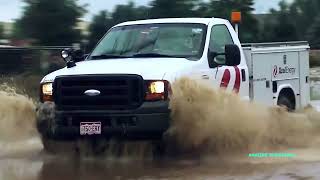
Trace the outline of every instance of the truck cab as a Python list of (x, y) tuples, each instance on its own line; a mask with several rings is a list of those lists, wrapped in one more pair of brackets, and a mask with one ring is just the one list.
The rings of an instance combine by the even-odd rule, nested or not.
[[(170, 19), (160, 19), (126, 22), (115, 26), (108, 31), (89, 56), (83, 59), (76, 58), (72, 59), (70, 54), (64, 50), (63, 56), (67, 62), (67, 67), (47, 75), (41, 81), (41, 97), (42, 106), (49, 103), (54, 105), (53, 111), (54, 117), (50, 120), (41, 118), (37, 121), (39, 131), (43, 138), (59, 140), (72, 140), (87, 136), (92, 137), (138, 139), (161, 139), (170, 124), (169, 96), (171, 92), (170, 86), (176, 79), (187, 77), (204, 82), (214, 88), (223, 88), (227, 91), (236, 93), (246, 100), (254, 100), (255, 96), (250, 84), (254, 78), (252, 74), (257, 72), (249, 68), (253, 67), (251, 63), (256, 62), (254, 58), (247, 59), (254, 51), (244, 51), (233, 27), (227, 20), (216, 18), (174, 18)], [(269, 80), (269, 86), (263, 85), (260, 91), (272, 91), (271, 69), (264, 69), (268, 77), (262, 80), (265, 84)], [(263, 102), (269, 105), (276, 105), (274, 91), (270, 100)], [(274, 67), (270, 61), (265, 67)], [(308, 46), (304, 46), (304, 50), (308, 53)], [(289, 88), (295, 85), (282, 87)]]

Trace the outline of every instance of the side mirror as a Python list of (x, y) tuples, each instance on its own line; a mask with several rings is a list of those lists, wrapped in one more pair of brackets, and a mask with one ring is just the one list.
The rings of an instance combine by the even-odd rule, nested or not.
[(229, 66), (236, 66), (240, 64), (241, 63), (241, 59), (240, 50), (238, 46), (234, 44), (229, 44), (231, 45), (227, 45), (226, 44), (225, 49), (226, 65)]
[(61, 53), (61, 56), (66, 63), (68, 68), (70, 68), (76, 66), (76, 64), (74, 63), (82, 61), (86, 58), (86, 54), (85, 56), (82, 50), (76, 50), (69, 48), (68, 49), (64, 49)]
[(219, 63), (219, 61), (216, 61), (216, 58), (219, 56), (225, 55), (225, 53), (219, 53), (212, 51), (210, 51), (210, 48), (208, 54), (209, 67), (212, 68), (216, 67), (220, 65), (225, 65), (224, 61), (223, 63)]
[[(210, 68), (213, 68), (217, 66), (217, 65), (236, 66), (240, 64), (241, 63), (241, 59), (240, 50), (238, 46), (234, 44), (229, 44), (231, 45), (225, 45), (225, 51), (226, 52), (222, 53), (213, 52), (209, 50), (208, 56), (209, 64)], [(223, 58), (221, 62), (218, 61), (219, 56), (225, 56), (225, 58)]]

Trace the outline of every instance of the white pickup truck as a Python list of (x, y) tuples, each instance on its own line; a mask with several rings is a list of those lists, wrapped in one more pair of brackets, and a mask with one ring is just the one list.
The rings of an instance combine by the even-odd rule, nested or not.
[(233, 27), (227, 20), (216, 18), (172, 18), (126, 22), (115, 26), (108, 31), (90, 55), (82, 56), (80, 51), (64, 50), (61, 55), (67, 63), (67, 67), (47, 75), (41, 82), (41, 102), (45, 105), (47, 101), (55, 104), (54, 112), (55, 116), (53, 120), (38, 120), (38, 129), (44, 139), (49, 139), (61, 141), (74, 140), (83, 137), (106, 138), (143, 139), (159, 139), (168, 128), (170, 123), (170, 115), (168, 95), (170, 91), (170, 85), (174, 80), (185, 76), (204, 81), (210, 84), (215, 88), (224, 88), (228, 91), (238, 93), (243, 99), (257, 101), (271, 106), (276, 105), (286, 106), (291, 111), (305, 106), (310, 102), (309, 87), (309, 45), (305, 42), (270, 43), (252, 44), (241, 44)]

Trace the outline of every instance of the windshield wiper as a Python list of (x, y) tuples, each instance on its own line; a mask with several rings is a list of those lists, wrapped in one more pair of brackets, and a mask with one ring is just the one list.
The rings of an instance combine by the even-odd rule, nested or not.
[(106, 59), (112, 59), (129, 58), (150, 58), (154, 57), (155, 58), (159, 57), (176, 58), (182, 58), (181, 56), (177, 56), (161, 54), (157, 53), (137, 53), (139, 54), (134, 54), (130, 56), (119, 55), (105, 54), (95, 56), (91, 56), (90, 58), (91, 60)]
[(180, 56), (168, 55), (156, 53), (140, 53), (132, 55), (132, 57), (143, 57), (141, 58), (145, 57), (147, 58), (150, 57), (161, 57), (176, 58), (181, 58)]
[(94, 60), (101, 59), (105, 59), (120, 58), (129, 58), (127, 56), (119, 55), (107, 54), (103, 54), (101, 55), (92, 56), (89, 58)]

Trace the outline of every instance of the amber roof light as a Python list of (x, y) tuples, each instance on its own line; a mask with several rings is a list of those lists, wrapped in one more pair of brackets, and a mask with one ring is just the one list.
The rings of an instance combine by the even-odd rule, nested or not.
[(234, 11), (233, 13), (232, 11), (231, 18), (232, 23), (236, 24), (241, 23), (242, 17), (241, 16), (241, 12), (237, 11)]

